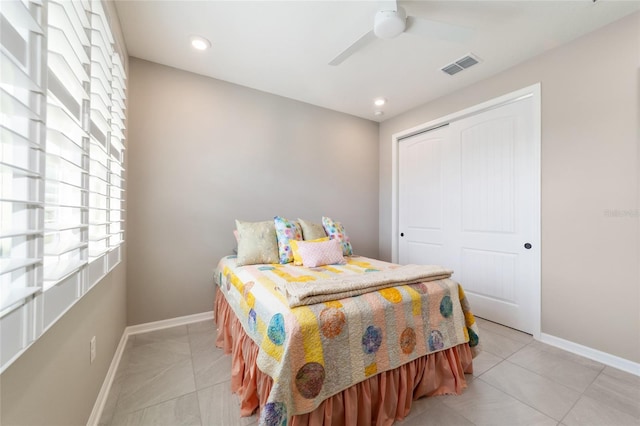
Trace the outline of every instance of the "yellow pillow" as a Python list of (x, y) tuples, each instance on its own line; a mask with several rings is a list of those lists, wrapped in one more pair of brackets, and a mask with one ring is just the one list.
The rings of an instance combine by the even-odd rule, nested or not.
[[(300, 266), (304, 265), (303, 264), (302, 258), (299, 252), (298, 243), (299, 242), (295, 240), (291, 240), (289, 241), (292, 251), (293, 257), (293, 261), (294, 265)], [(306, 241), (304, 242), (324, 242), (329, 240), (329, 237), (323, 237), (325, 238), (320, 238), (312, 240)]]

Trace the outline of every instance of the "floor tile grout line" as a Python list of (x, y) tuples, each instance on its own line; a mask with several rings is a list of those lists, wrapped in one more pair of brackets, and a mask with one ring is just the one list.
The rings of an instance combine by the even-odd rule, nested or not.
[(195, 394), (197, 400), (197, 391), (191, 391), (193, 392), (188, 392), (184, 394), (155, 403), (126, 413), (120, 413), (126, 415), (128, 415), (127, 416), (147, 409), (152, 408), (157, 406), (186, 396), (190, 394)]
[[(134, 410), (120, 413), (119, 414), (129, 415), (137, 412), (143, 410), (174, 400), (183, 397), (192, 393), (197, 393), (197, 389), (193, 391), (187, 392), (183, 394), (178, 395), (172, 398), (168, 398), (168, 399), (157, 402)], [(116, 414), (114, 411), (114, 415)]]
[(157, 365), (147, 366), (127, 366), (125, 374), (129, 375), (129, 373), (141, 373), (145, 372), (164, 367), (169, 367), (181, 362), (185, 361), (191, 357), (191, 355), (188, 356), (184, 355), (183, 357), (173, 361), (169, 362), (165, 362), (161, 364)]
[[(119, 413), (117, 409), (117, 405), (112, 417), (116, 415), (114, 414), (124, 414), (128, 415), (157, 405), (166, 402), (176, 399), (197, 391), (195, 383), (195, 374), (194, 376), (194, 390), (189, 392), (183, 393), (172, 398), (169, 398), (150, 405), (145, 406), (134, 410), (128, 411), (124, 411), (121, 413)], [(165, 372), (176, 364), (180, 363), (185, 361), (183, 360), (161, 366), (157, 367), (161, 372)], [(120, 388), (118, 395), (118, 399), (117, 403), (119, 404), (122, 393)], [(156, 378), (161, 373), (159, 372), (151, 377)], [(125, 377), (130, 375), (128, 369), (125, 373)], [(191, 359), (192, 368), (193, 370), (193, 362)], [(151, 371), (149, 370), (142, 370), (145, 371)]]
[[(513, 363), (507, 359), (504, 360), (507, 361), (512, 365), (517, 366), (526, 370), (543, 378), (551, 381), (558, 385), (570, 390), (574, 391), (579, 394), (575, 401), (571, 405), (568, 411), (563, 415), (561, 420), (558, 420), (560, 424), (563, 420), (571, 411), (579, 401), (588, 387), (583, 391), (578, 391), (554, 380), (529, 369), (518, 364)], [(548, 417), (553, 418), (551, 419), (557, 420), (549, 415), (543, 413)], [(519, 400), (515, 395), (507, 394)], [(524, 401), (520, 401), (527, 405), (531, 406)], [(532, 408), (536, 409), (535, 407), (531, 407)], [(502, 391), (506, 393), (503, 389)]]
[(583, 397), (584, 396), (584, 392), (580, 394), (580, 395), (565, 414), (560, 421), (559, 424), (563, 422), (572, 411), (578, 403)]
[[(129, 357), (135, 340), (135, 335), (131, 335), (133, 336), (128, 336), (127, 341), (125, 344), (125, 349), (127, 352), (126, 366), (119, 365), (116, 371), (114, 376), (117, 377), (120, 368), (124, 367), (120, 381), (123, 382), (128, 374)], [(114, 417), (118, 412), (117, 408), (120, 401), (122, 387), (122, 383), (120, 383), (113, 408), (110, 419), (108, 423), (108, 426), (112, 425)], [(122, 359), (125, 354), (123, 353), (119, 361), (122, 362)], [(129, 339), (131, 339), (131, 346), (127, 347), (129, 343)], [(113, 390), (113, 386), (112, 386), (109, 391), (110, 394)], [(110, 395), (107, 395), (107, 399), (108, 399)]]
[[(582, 394), (580, 398), (584, 397), (601, 402), (606, 405), (610, 408), (629, 415), (636, 417), (636, 415), (627, 411), (627, 410), (614, 407), (609, 404), (594, 397), (595, 396), (586, 395), (587, 390), (598, 380), (598, 378), (604, 375), (618, 382), (620, 379), (610, 376), (604, 372), (607, 366), (604, 366), (600, 372), (589, 385)], [(640, 426), (640, 417), (637, 419)]]
[(500, 359), (501, 361), (507, 359), (499, 355), (494, 353), (489, 350), (483, 348), (482, 351), (482, 352), (486, 352)]
[(509, 396), (519, 402), (532, 409), (542, 415), (557, 422), (561, 422), (560, 421), (553, 417), (547, 414), (532, 406), (528, 403), (513, 395), (505, 391), (478, 377), (477, 379), (480, 380), (487, 385), (492, 387), (497, 390)]
[[(557, 384), (579, 393), (581, 397), (587, 389), (593, 384), (602, 373), (600, 370), (593, 380), (581, 391), (575, 389), (570, 387), (565, 384), (558, 381), (552, 377), (549, 377), (529, 368), (528, 365), (523, 365), (513, 362), (510, 358), (516, 355), (516, 354), (527, 347), (525, 346), (508, 357), (503, 360), (508, 361), (512, 364), (520, 367), (530, 372), (547, 379)], [(559, 357), (563, 361), (569, 362), (577, 365), (581, 366), (579, 363)], [(555, 354), (549, 352), (550, 355), (555, 356)]]
[(549, 380), (558, 385), (563, 387), (564, 388), (577, 393), (578, 393), (581, 397), (584, 392), (585, 391), (578, 391), (570, 387), (551, 378), (529, 369), (521, 365), (517, 364), (513, 362), (508, 359), (504, 359), (510, 364), (514, 366), (519, 367), (523, 369), (544, 379)]
[[(440, 402), (444, 405), (449, 409), (453, 411), (471, 423), (472, 425), (477, 426), (475, 422), (470, 419), (469, 417), (465, 416), (463, 412), (459, 411), (456, 407), (453, 407), (447, 404), (446, 403), (444, 399)], [(426, 410), (421, 413), (422, 414), (426, 413)], [(474, 380), (478, 379), (479, 378), (474, 378)], [(447, 396), (445, 395), (439, 395), (442, 396)], [(427, 398), (432, 398), (428, 396)], [(457, 395), (452, 395), (455, 396), (459, 396)]]
[(523, 346), (519, 348), (512, 353), (507, 356), (506, 358), (494, 353), (489, 350), (483, 348), (482, 350), (485, 350), (490, 353), (503, 359), (506, 359), (514, 354), (531, 343), (531, 342), (526, 343), (522, 342), (519, 341), (495, 332), (491, 330), (484, 330), (480, 327), (480, 334), (479, 338), (482, 343), (482, 337), (483, 333), (487, 332), (491, 334), (499, 336), (508, 340), (518, 345), (523, 345)]
[(191, 336), (187, 325), (187, 333), (189, 345), (189, 349), (191, 360), (192, 371), (197, 404), (198, 408), (198, 414), (201, 426), (203, 424), (202, 411), (200, 403), (199, 390), (197, 385), (195, 369), (195, 364), (193, 356), (194, 354), (191, 348)]
[(507, 360), (505, 359), (501, 359), (501, 360), (491, 367), (484, 371), (484, 372), (477, 376), (474, 376), (474, 378), (479, 378), (485, 374), (486, 373), (492, 370), (505, 361)]

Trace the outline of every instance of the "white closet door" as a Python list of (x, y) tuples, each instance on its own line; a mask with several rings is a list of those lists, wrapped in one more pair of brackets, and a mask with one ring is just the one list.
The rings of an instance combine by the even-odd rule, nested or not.
[(447, 244), (447, 230), (445, 214), (450, 209), (446, 191), (447, 179), (447, 164), (450, 160), (447, 150), (449, 128), (445, 126), (410, 138), (401, 142), (399, 146), (399, 227), (400, 231), (399, 248), (399, 262), (403, 264), (439, 264), (446, 265), (451, 256), (451, 248)]
[(526, 98), (451, 123), (443, 133), (428, 132), (401, 142), (399, 148), (399, 233), (399, 259), (400, 263), (426, 263), (439, 264), (454, 270), (454, 278), (464, 286), (475, 315), (530, 333), (534, 329), (536, 294), (540, 285), (534, 281), (539, 275), (533, 272), (539, 267), (539, 236), (538, 232), (539, 203), (536, 199), (537, 155), (534, 141), (532, 99)]
[(453, 215), (459, 224), (453, 237), (459, 247), (459, 268), (455, 277), (463, 284), (475, 313), (479, 316), (527, 332), (532, 332), (534, 325), (534, 303), (540, 298), (535, 296), (538, 286), (534, 281), (538, 274), (532, 273), (538, 265), (539, 238), (536, 221), (539, 216), (539, 203), (536, 199), (536, 171), (537, 159), (533, 128), (533, 103), (531, 97), (480, 113), (451, 124), (453, 155), (460, 160), (451, 165), (460, 169), (452, 174), (458, 178), (451, 184), (460, 191)]

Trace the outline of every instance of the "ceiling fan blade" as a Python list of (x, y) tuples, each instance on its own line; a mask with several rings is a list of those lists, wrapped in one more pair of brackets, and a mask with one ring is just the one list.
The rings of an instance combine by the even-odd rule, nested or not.
[(406, 32), (429, 38), (436, 38), (442, 40), (457, 42), (463, 42), (468, 40), (472, 37), (474, 32), (472, 29), (452, 24), (418, 18), (410, 15), (407, 19), (407, 27)]
[(377, 39), (377, 38), (372, 30), (365, 34), (339, 54), (329, 62), (329, 65), (337, 66), (353, 54), (358, 50)]

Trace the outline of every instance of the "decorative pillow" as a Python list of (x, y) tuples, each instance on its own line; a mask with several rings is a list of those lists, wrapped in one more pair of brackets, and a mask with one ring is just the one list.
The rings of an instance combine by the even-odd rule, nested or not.
[[(290, 240), (290, 242), (292, 250), (294, 260), (293, 261), (294, 265), (301, 266), (303, 265), (302, 259), (300, 255), (298, 244), (298, 241), (294, 240)], [(318, 242), (329, 241), (329, 237), (324, 237), (322, 238), (305, 241), (308, 242)]]
[(296, 223), (275, 215), (274, 222), (277, 237), (279, 256), (279, 262), (282, 264), (290, 263), (294, 260), (290, 242), (292, 240), (302, 240), (302, 235)]
[(348, 256), (354, 255), (353, 254), (352, 244), (351, 246), (350, 240), (343, 227), (341, 223), (335, 222), (330, 218), (326, 217), (322, 217), (322, 223), (327, 235), (332, 239), (338, 240), (342, 244), (343, 255)]
[(302, 261), (303, 266), (308, 267), (314, 267), (333, 264), (344, 264), (345, 260), (342, 254), (342, 247), (339, 241), (335, 239), (319, 242), (303, 241), (298, 241), (297, 244)]
[(245, 222), (236, 220), (236, 226), (238, 233), (238, 249), (237, 262), (238, 266), (256, 264), (265, 264), (278, 263), (278, 247), (274, 223), (273, 221), (255, 222)]
[(301, 227), (304, 240), (307, 241), (314, 240), (326, 237), (327, 235), (322, 224), (318, 223), (309, 222), (302, 219), (298, 218), (298, 221)]

